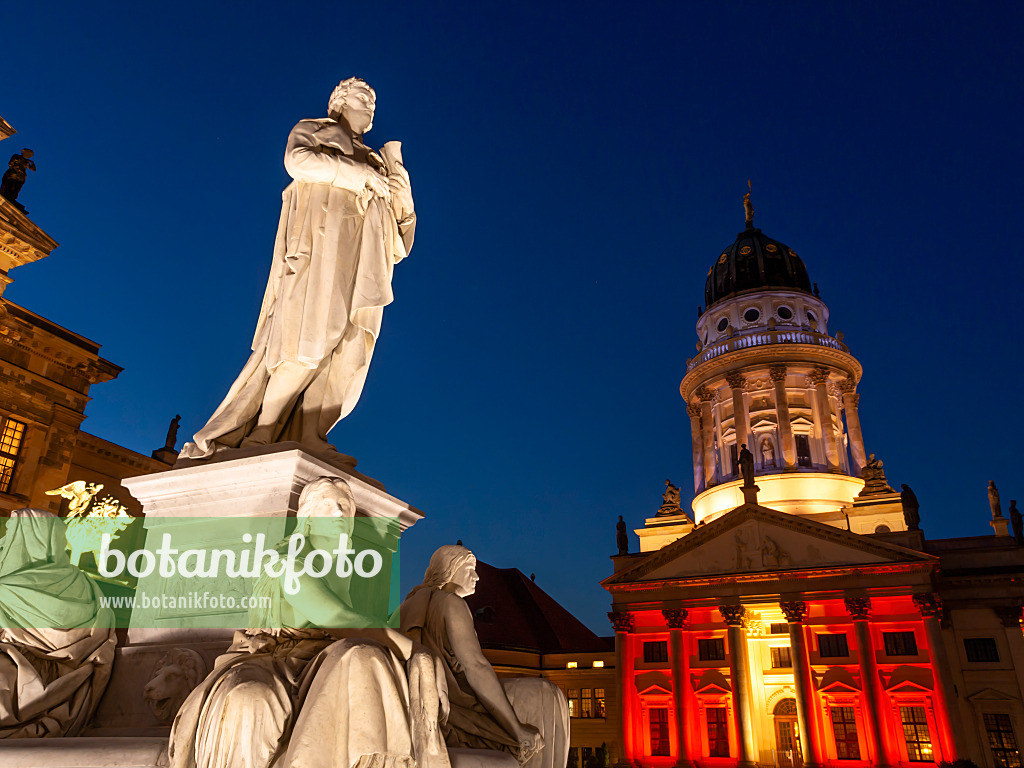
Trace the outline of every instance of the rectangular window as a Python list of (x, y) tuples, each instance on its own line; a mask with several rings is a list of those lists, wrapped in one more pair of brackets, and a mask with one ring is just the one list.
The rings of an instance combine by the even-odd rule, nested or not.
[(924, 707), (914, 706), (900, 706), (900, 712), (901, 720), (909, 758), (910, 762), (933, 762), (933, 754), (931, 740)]
[(18, 455), (24, 436), (26, 425), (11, 418), (0, 419), (2, 426), (0, 433), (0, 492), (5, 493), (9, 492)]
[(581, 712), (580, 717), (587, 718), (593, 717), (593, 689), (582, 689), (581, 704)]
[(807, 435), (796, 434), (795, 441), (797, 453), (798, 465), (806, 467), (812, 466), (810, 443)]
[(891, 657), (900, 656), (916, 656), (918, 652), (914, 631), (902, 631), (900, 632), (883, 632), (884, 647), (886, 655)]
[(668, 756), (670, 752), (669, 736), (668, 709), (663, 707), (649, 709), (650, 726), (651, 756)]
[(1001, 713), (989, 713), (983, 715), (986, 730), (996, 766), (1000, 768), (1021, 768), (1021, 760), (1009, 715)]
[(727, 711), (725, 707), (708, 707), (706, 710), (709, 757), (729, 757), (728, 728), (726, 715)]
[(788, 634), (789, 630), (789, 624), (784, 622), (785, 623), (771, 623), (769, 630), (770, 634), (777, 635)]
[(771, 669), (792, 668), (790, 647), (770, 647), (771, 663)]
[(999, 657), (996, 643), (994, 638), (988, 637), (982, 637), (980, 638), (964, 638), (964, 645), (968, 662), (978, 663), (993, 662), (999, 662)]
[(605, 690), (606, 689), (596, 688), (594, 690), (594, 707), (595, 717), (603, 718), (606, 717)]
[(846, 634), (818, 634), (819, 654), (822, 658), (828, 657), (849, 657), (849, 652)]
[(704, 639), (698, 639), (698, 656), (701, 661), (710, 661), (725, 660), (724, 638), (706, 638)]
[(833, 729), (837, 752), (837, 759), (842, 760), (860, 760), (859, 743), (857, 733), (857, 729), (853, 707), (830, 707)]
[(654, 642), (647, 642), (643, 643), (644, 659), (645, 663), (662, 663), (668, 661), (668, 652), (667, 641), (656, 641)]
[(738, 474), (739, 470), (738, 459), (738, 449), (736, 444), (732, 443), (730, 446), (730, 457), (731, 461), (730, 465), (731, 469), (731, 474), (734, 475)]
[(591, 763), (593, 756), (593, 748), (589, 747), (582, 747), (581, 750), (582, 768), (592, 768)]
[(571, 718), (580, 717), (581, 706), (580, 691), (579, 689), (568, 689), (567, 694), (567, 699), (569, 707), (569, 715)]

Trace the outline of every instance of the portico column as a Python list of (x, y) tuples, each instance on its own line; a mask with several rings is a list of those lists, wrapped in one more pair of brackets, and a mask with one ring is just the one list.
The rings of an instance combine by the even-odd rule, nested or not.
[(777, 421), (781, 439), (781, 449), (785, 467), (790, 468), (796, 466), (797, 460), (794, 436), (792, 430), (786, 386), (787, 369), (785, 365), (772, 365), (769, 369), (769, 374), (774, 384)]
[(695, 403), (687, 405), (687, 413), (690, 419), (694, 486), (695, 493), (700, 491), (704, 472), (704, 449), (701, 431), (701, 406)]
[(690, 699), (690, 677), (689, 654), (684, 635), (688, 612), (684, 609), (663, 609), (662, 614), (670, 630), (673, 700), (678, 746), (678, 758), (676, 764), (679, 768), (689, 768), (693, 765), (688, 722), (694, 710)]
[(796, 696), (798, 728), (800, 732), (804, 764), (810, 768), (816, 768), (822, 765), (816, 715), (817, 709), (814, 698), (814, 689), (804, 627), (804, 622), (808, 612), (807, 602), (802, 601), (786, 601), (779, 604), (788, 623)]
[(702, 419), (701, 428), (703, 442), (704, 466), (704, 488), (709, 488), (714, 484), (716, 467), (714, 451), (714, 424), (712, 410), (712, 402), (715, 393), (704, 388), (699, 394), (701, 401), (701, 415)]
[(854, 390), (856, 386), (852, 380), (848, 379), (840, 384), (844, 408), (846, 412), (846, 421), (850, 442), (850, 448), (854, 466), (852, 474), (859, 477), (861, 472), (867, 461), (858, 410), (859, 396)]
[(827, 389), (827, 383), (830, 371), (826, 368), (817, 368), (807, 376), (808, 383), (814, 386), (820, 432), (824, 447), (829, 469), (838, 469), (839, 464), (835, 433)]
[(732, 690), (736, 730), (740, 753), (738, 768), (750, 768), (757, 765), (757, 755), (753, 737), (750, 680), (744, 627), (745, 609), (740, 605), (721, 605), (719, 611), (728, 627), (728, 639), (730, 663), (730, 679)]
[[(749, 417), (747, 405), (745, 398), (745, 378), (736, 372), (726, 374), (726, 379), (731, 389), (737, 456), (743, 443), (756, 456), (757, 450), (755, 446), (751, 444), (751, 437), (749, 429)], [(732, 467), (733, 473), (738, 472), (738, 467)]]
[(619, 705), (621, 750), (617, 766), (630, 766), (634, 765), (633, 742), (633, 722), (634, 716), (632, 691), (633, 685), (633, 653), (629, 641), (629, 634), (634, 630), (634, 616), (628, 612), (608, 612), (608, 617), (612, 624), (615, 632), (616, 688)]
[(928, 642), (934, 676), (935, 716), (943, 751), (943, 760), (952, 762), (965, 753), (953, 683), (950, 673), (950, 667), (940, 623), (942, 604), (938, 595), (934, 593), (923, 593), (913, 595), (913, 602), (921, 614)]
[(862, 690), (862, 709), (865, 719), (872, 764), (877, 768), (888, 768), (894, 764), (891, 758), (886, 737), (885, 716), (886, 703), (879, 676), (869, 625), (870, 601), (868, 597), (845, 598), (845, 605), (853, 621), (859, 661)]

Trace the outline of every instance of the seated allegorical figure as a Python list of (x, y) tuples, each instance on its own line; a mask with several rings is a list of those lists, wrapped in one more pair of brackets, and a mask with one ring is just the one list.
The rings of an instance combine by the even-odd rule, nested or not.
[[(170, 768), (445, 768), (451, 768), (439, 725), (447, 710), (443, 671), (433, 655), (394, 629), (327, 630), (322, 627), (356, 627), (373, 622), (353, 609), (345, 584), (303, 574), (297, 594), (288, 594), (278, 579), (264, 577), (256, 586), (256, 595), (271, 596), (270, 609), (250, 613), (251, 630), (236, 632), (234, 643), (203, 682), (187, 697), (172, 725), (169, 750)], [(339, 534), (351, 532), (356, 507), (348, 484), (338, 478), (321, 478), (306, 485), (300, 497), (298, 513), (300, 530), (307, 537), (307, 550), (331, 550), (338, 544)]]
[(471, 612), (464, 598), (474, 593), (477, 581), (476, 559), (470, 550), (457, 544), (439, 547), (432, 557), (421, 585), (413, 589), (399, 608), (402, 632), (438, 655), (444, 667), (451, 712), (442, 727), (448, 747), (496, 750), (511, 754), (526, 768), (565, 768), (569, 744), (569, 717), (567, 700), (557, 686), (540, 678), (517, 678), (500, 680), (483, 654), (476, 633)]
[(68, 560), (64, 522), (50, 512), (36, 508), (13, 511), (0, 544), (0, 738), (50, 737), (76, 735), (86, 726), (108, 682), (116, 644), (113, 612), (100, 604), (101, 593), (95, 583)]

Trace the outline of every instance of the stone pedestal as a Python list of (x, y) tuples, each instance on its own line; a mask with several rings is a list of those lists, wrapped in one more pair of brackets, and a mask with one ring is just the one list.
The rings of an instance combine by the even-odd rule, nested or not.
[(749, 487), (741, 486), (741, 490), (745, 504), (758, 504), (757, 495), (760, 489), (755, 485)]

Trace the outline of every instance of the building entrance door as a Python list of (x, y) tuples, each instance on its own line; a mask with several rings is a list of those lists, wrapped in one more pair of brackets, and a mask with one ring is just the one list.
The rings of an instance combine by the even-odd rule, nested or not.
[(796, 718), (775, 716), (775, 723), (777, 765), (781, 768), (801, 768), (803, 764), (799, 741), (796, 734)]

